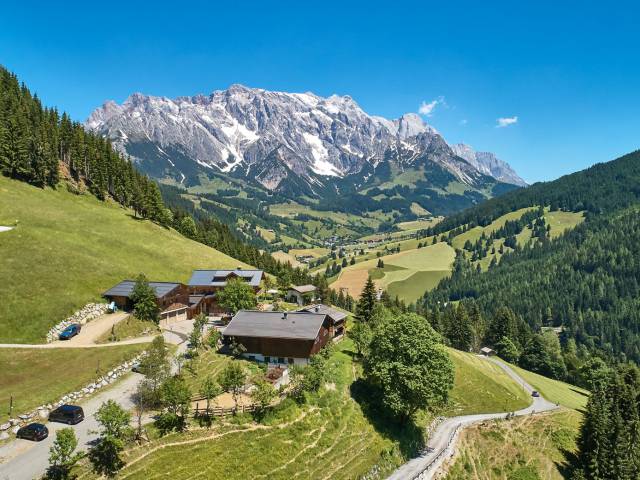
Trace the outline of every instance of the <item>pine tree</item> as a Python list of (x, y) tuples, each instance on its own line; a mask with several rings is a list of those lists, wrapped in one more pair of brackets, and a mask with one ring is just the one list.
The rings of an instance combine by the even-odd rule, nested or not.
[(360, 298), (357, 303), (356, 308), (355, 317), (360, 321), (365, 323), (371, 320), (372, 314), (377, 301), (375, 285), (370, 276), (369, 276), (366, 282)]

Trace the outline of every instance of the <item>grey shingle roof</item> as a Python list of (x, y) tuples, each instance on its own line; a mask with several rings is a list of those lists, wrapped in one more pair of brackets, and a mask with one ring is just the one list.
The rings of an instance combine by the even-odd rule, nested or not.
[(310, 305), (306, 306), (299, 310), (300, 311), (313, 312), (327, 315), (335, 321), (339, 321), (347, 317), (348, 315), (341, 311), (326, 305), (322, 304), (318, 304), (314, 305)]
[(188, 284), (190, 286), (209, 286), (222, 287), (226, 285), (227, 279), (231, 273), (244, 279), (252, 286), (259, 286), (264, 272), (260, 270), (250, 270), (238, 269), (236, 270), (194, 270)]
[[(124, 280), (103, 293), (103, 296), (117, 296), (130, 297), (137, 281), (131, 280)], [(157, 298), (160, 298), (174, 290), (181, 285), (179, 283), (167, 282), (149, 282), (149, 286), (154, 290)]]
[(309, 285), (296, 286), (292, 286), (291, 289), (299, 293), (308, 293), (313, 292), (317, 289), (314, 285), (308, 284)]
[(224, 331), (224, 336), (236, 336), (309, 340), (315, 339), (327, 315), (307, 312), (272, 312), (240, 310), (232, 319)]

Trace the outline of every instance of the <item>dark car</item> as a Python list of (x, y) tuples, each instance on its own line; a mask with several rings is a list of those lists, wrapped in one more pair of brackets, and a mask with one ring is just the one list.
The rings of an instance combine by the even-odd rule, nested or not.
[(19, 429), (16, 435), (17, 438), (20, 438), (33, 441), (42, 441), (48, 437), (48, 430), (46, 426), (42, 424), (38, 423), (33, 423)]
[(72, 324), (67, 327), (60, 333), (59, 338), (61, 340), (68, 340), (75, 336), (79, 334), (81, 330), (81, 325), (79, 324)]
[(49, 415), (49, 421), (69, 424), (70, 425), (74, 425), (79, 423), (84, 420), (84, 413), (82, 407), (73, 405), (68, 405), (66, 404), (59, 407), (52, 411)]
[(540, 397), (540, 393), (539, 392), (534, 390), (533, 392), (532, 390), (532, 396), (535, 397)]

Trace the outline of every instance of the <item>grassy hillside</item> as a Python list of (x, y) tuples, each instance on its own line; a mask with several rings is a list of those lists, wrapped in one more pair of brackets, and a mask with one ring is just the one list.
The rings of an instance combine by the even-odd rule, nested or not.
[(124, 278), (132, 278), (142, 271), (151, 279), (187, 281), (193, 268), (234, 268), (242, 263), (213, 249), (185, 238), (176, 232), (162, 228), (148, 221), (133, 219), (130, 212), (118, 206), (103, 203), (90, 196), (76, 196), (62, 187), (57, 190), (35, 188), (24, 183), (0, 177), (0, 225), (12, 225), (18, 220), (18, 227), (8, 232), (0, 232), (0, 257), (4, 260), (0, 273), (0, 342), (42, 342), (49, 328), (90, 301), (99, 300), (102, 292)]
[(445, 479), (450, 480), (562, 480), (565, 476), (563, 471), (567, 463), (567, 454), (576, 450), (575, 443), (582, 415), (570, 410), (566, 410), (554, 414), (522, 417), (509, 421), (488, 422), (468, 428), (462, 433), (459, 444), (459, 454), (455, 456)]
[(448, 416), (467, 414), (514, 411), (524, 408), (531, 403), (530, 397), (523, 388), (509, 377), (502, 368), (492, 362), (473, 354), (466, 353), (453, 349), (448, 350), (456, 368), (455, 384), (451, 396), (451, 405), (446, 412)]
[(384, 269), (377, 269), (377, 259), (373, 258), (348, 267), (344, 268), (335, 282), (331, 284), (332, 289), (347, 288), (349, 293), (355, 297), (359, 296), (369, 274), (375, 279), (377, 285), (404, 300), (410, 302), (416, 301), (427, 290), (436, 286), (440, 279), (445, 277), (449, 273), (455, 254), (453, 249), (445, 243), (439, 243), (424, 248), (408, 250), (382, 257), (385, 267)]
[(582, 411), (586, 406), (589, 393), (588, 391), (570, 384), (548, 378), (512, 365), (513, 369), (532, 386), (540, 392), (544, 397), (553, 402), (568, 408)]
[(0, 377), (0, 424), (9, 419), (8, 410), (10, 397), (13, 396), (14, 407), (13, 415), (21, 414), (28, 410), (59, 399), (63, 395), (85, 386), (118, 365), (134, 356), (146, 348), (149, 344), (135, 344), (94, 348), (49, 349), (8, 348), (0, 350), (0, 363), (2, 370)]
[[(331, 374), (334, 382), (307, 405), (301, 407), (287, 401), (261, 425), (253, 424), (246, 418), (225, 424), (217, 423), (210, 429), (191, 428), (187, 434), (172, 434), (141, 447), (134, 447), (127, 451), (124, 458), (128, 464), (121, 473), (121, 478), (132, 479), (219, 477), (231, 480), (248, 478), (291, 479), (351, 479), (358, 478), (377, 470), (382, 478), (415, 453), (421, 444), (420, 430), (406, 426), (397, 428), (368, 405), (368, 399), (356, 380), (361, 367), (354, 362), (351, 341), (344, 340), (330, 362)], [(493, 365), (470, 354), (450, 351), (456, 367), (456, 381), (452, 394), (451, 409), (458, 413), (471, 413), (481, 411), (500, 411), (505, 405), (514, 409), (526, 405), (529, 400), (516, 383)], [(210, 374), (210, 367), (218, 371), (225, 360), (216, 359), (217, 355), (209, 352), (197, 362), (196, 371), (206, 364), (205, 374)], [(417, 425), (422, 428), (431, 422), (431, 415), (421, 414)], [(80, 478), (92, 478), (88, 472)]]

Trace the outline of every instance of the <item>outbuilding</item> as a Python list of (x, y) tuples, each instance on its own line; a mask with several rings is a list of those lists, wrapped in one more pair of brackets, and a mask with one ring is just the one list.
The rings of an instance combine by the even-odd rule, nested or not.
[(492, 349), (488, 347), (484, 347), (480, 349), (480, 353), (485, 356), (489, 357), (490, 356), (495, 356), (496, 354), (496, 352)]
[(310, 284), (309, 285), (293, 286), (288, 290), (286, 298), (288, 302), (295, 303), (300, 306), (302, 306), (314, 301), (315, 291), (316, 293), (316, 287)]

